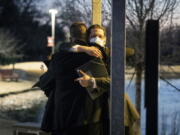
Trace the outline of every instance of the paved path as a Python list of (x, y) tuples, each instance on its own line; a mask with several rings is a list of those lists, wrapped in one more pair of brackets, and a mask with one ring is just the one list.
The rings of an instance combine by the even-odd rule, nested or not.
[(0, 119), (0, 135), (13, 135), (13, 126), (16, 122), (17, 121), (13, 121), (2, 119)]

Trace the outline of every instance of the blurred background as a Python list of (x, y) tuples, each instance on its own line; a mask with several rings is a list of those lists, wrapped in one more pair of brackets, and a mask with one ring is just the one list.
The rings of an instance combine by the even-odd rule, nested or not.
[[(13, 131), (13, 125), (19, 122), (31, 122), (40, 123), (43, 113), (45, 103), (47, 99), (42, 91), (38, 89), (31, 89), (32, 85), (37, 81), (40, 75), (44, 73), (47, 69), (43, 61), (47, 59), (51, 54), (51, 47), (48, 47), (47, 37), (51, 36), (51, 15), (48, 10), (54, 8), (58, 11), (56, 15), (55, 34), (55, 52), (61, 43), (69, 40), (69, 26), (74, 22), (79, 21), (83, 21), (89, 26), (91, 25), (92, 15), (92, 0), (50, 0), (0, 0), (0, 77), (0, 135), (12, 135)], [(180, 50), (180, 19), (179, 0), (127, 0), (126, 15), (126, 46), (132, 48), (135, 53), (126, 59), (126, 91), (130, 96), (132, 101), (141, 115), (141, 125), (142, 135), (145, 135), (145, 120), (144, 97), (144, 59), (145, 37), (145, 27), (147, 19), (160, 19), (160, 42), (159, 95), (159, 135), (180, 135)], [(110, 46), (111, 34), (111, 8), (112, 4), (111, 0), (102, 0), (102, 24), (106, 27), (107, 31), (108, 46)]]

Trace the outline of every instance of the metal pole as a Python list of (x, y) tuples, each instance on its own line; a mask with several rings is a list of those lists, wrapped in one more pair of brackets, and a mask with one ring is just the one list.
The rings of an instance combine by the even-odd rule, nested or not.
[(97, 24), (102, 25), (102, 0), (92, 0), (92, 24)]
[(112, 40), (111, 59), (111, 80), (112, 80), (111, 84), (111, 88), (110, 107), (111, 110), (110, 115), (110, 124), (111, 126), (110, 131), (111, 135), (124, 135), (124, 96), (125, 70), (124, 72), (125, 68), (125, 0), (112, 0)]
[(158, 67), (159, 63), (159, 21), (157, 20), (149, 20), (147, 21), (146, 30), (146, 45), (145, 69), (145, 98), (146, 116), (146, 135), (158, 135), (158, 85), (159, 71), (158, 73), (159, 65)]
[(53, 41), (52, 52), (52, 56), (54, 54), (55, 50), (55, 17), (58, 11), (55, 9), (50, 9), (49, 12), (51, 15), (51, 19), (52, 23), (51, 21), (52, 25), (51, 23), (52, 29), (52, 35)]

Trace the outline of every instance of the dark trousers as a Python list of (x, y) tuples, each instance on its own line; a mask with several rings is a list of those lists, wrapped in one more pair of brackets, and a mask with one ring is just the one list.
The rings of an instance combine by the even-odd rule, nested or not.
[(105, 125), (109, 123), (94, 123), (96, 124), (91, 124), (78, 127), (70, 128), (63, 131), (59, 132), (56, 131), (51, 134), (53, 135), (109, 135), (109, 125)]

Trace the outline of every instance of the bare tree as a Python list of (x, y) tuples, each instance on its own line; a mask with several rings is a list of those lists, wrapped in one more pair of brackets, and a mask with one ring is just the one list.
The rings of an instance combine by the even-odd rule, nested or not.
[(23, 55), (17, 53), (20, 52), (20, 47), (18, 47), (19, 41), (14, 38), (8, 31), (1, 29), (0, 30), (0, 49), (1, 47), (0, 54), (0, 64), (4, 64), (13, 63), (15, 59), (21, 58), (22, 56)]
[(61, 11), (60, 12), (60, 13), (58, 17), (57, 16), (58, 22), (62, 27), (66, 26), (70, 26), (73, 22), (81, 21), (84, 22), (89, 25), (91, 21), (91, 6), (88, 2), (87, 0), (65, 0), (67, 1), (59, 0), (55, 0), (54, 4), (53, 4), (55, 8), (56, 8)]
[(164, 28), (161, 32), (161, 37), (160, 41), (161, 47), (160, 53), (161, 53), (160, 57), (161, 61), (161, 64), (171, 65), (174, 64), (179, 64), (180, 60), (179, 57), (180, 59), (180, 53), (179, 55), (180, 47), (180, 25), (176, 25), (178, 26), (170, 26), (166, 28)]
[[(60, 10), (59, 21), (63, 26), (72, 24), (72, 22), (79, 21), (85, 22), (87, 25), (91, 25), (92, 11), (92, 1), (86, 0), (66, 0), (65, 2), (62, 0), (55, 0), (54, 4), (54, 8), (55, 7)], [(107, 26), (109, 23), (111, 19), (111, 6), (107, 0), (102, 0), (102, 12), (103, 18), (102, 16), (103, 21), (103, 25)]]

